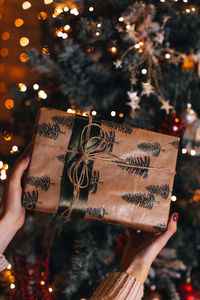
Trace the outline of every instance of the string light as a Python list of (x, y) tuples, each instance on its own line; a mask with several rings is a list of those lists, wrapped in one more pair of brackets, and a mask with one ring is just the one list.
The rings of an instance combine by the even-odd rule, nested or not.
[(0, 168), (4, 167), (3, 166), (3, 162), (1, 160), (0, 162)]
[(97, 115), (97, 113), (94, 109), (91, 113), (92, 116), (93, 114), (93, 116)]
[(39, 85), (38, 84), (34, 84), (33, 87), (34, 90), (38, 90), (39, 89)]
[(48, 289), (51, 294), (53, 291), (53, 290), (50, 286)]
[(91, 12), (95, 10), (94, 9), (93, 7), (89, 7), (89, 11)]
[(62, 37), (63, 34), (62, 31), (58, 31), (57, 34), (58, 37)]
[(22, 8), (25, 10), (29, 9), (31, 7), (31, 3), (28, 1), (26, 1), (22, 3)]
[(119, 113), (119, 117), (121, 118), (125, 116), (124, 115), (123, 113)]
[(177, 199), (178, 198), (174, 195), (171, 196), (171, 201), (175, 202)]
[(97, 28), (100, 28), (102, 26), (99, 22), (97, 25)]
[(136, 43), (134, 47), (137, 49), (141, 48), (140, 47), (139, 42), (137, 45)]
[(1, 171), (1, 175), (6, 175), (6, 172), (3, 168)]
[(40, 90), (39, 92), (38, 90), (38, 96), (39, 98), (46, 99), (47, 97), (47, 95), (45, 91), (44, 90)]
[(25, 92), (27, 89), (26, 85), (24, 83), (20, 83), (18, 84), (20, 91), (21, 92)]
[(10, 33), (8, 32), (3, 32), (1, 35), (2, 40), (8, 40), (10, 37)]
[(17, 27), (21, 27), (24, 23), (23, 19), (19, 18), (18, 17), (15, 21), (15, 26)]
[[(3, 166), (6, 171), (9, 167), (8, 164), (4, 164), (4, 166)], [(11, 265), (10, 264), (10, 266), (11, 266)]]
[(184, 3), (187, 3), (189, 1), (187, 0), (183, 0)]
[(68, 35), (67, 33), (63, 33), (62, 36), (63, 39), (65, 39), (69, 36)]
[(70, 24), (69, 26), (68, 24), (64, 26), (64, 30), (66, 30), (66, 31), (70, 29)]
[(115, 111), (111, 111), (111, 116), (114, 117), (116, 116), (116, 112)]
[(4, 104), (5, 108), (10, 109), (12, 109), (14, 106), (14, 100), (12, 99), (8, 99), (6, 100), (5, 100)]
[(111, 51), (113, 54), (117, 53), (117, 48), (116, 47), (112, 47), (111, 50)]
[(72, 109), (70, 108), (66, 110), (68, 111), (66, 112), (70, 113), (73, 113)]
[(190, 13), (190, 9), (188, 9), (190, 8), (186, 9), (186, 13)]
[(70, 10), (70, 13), (75, 15), (75, 16), (79, 15), (79, 13), (77, 9), (75, 8), (74, 8)]
[(21, 53), (19, 57), (21, 62), (25, 63), (26, 62), (30, 59), (29, 58), (27, 54), (23, 52), (24, 53)]
[(197, 155), (196, 154), (196, 151), (193, 149), (192, 149), (190, 154), (193, 156)]
[(18, 152), (18, 146), (14, 145), (13, 147), (12, 145), (12, 151), (14, 152)]
[(40, 281), (41, 286), (42, 285), (45, 285), (45, 281)]
[(161, 0), (159, 1), (164, 3), (165, 1), (166, 0)]
[(182, 154), (186, 154), (187, 152), (188, 151), (184, 148), (182, 148)]
[(147, 74), (147, 68), (146, 70), (145, 68), (141, 70), (141, 72), (143, 75)]
[(7, 267), (7, 268), (9, 271), (12, 267), (10, 263)]
[(64, 7), (64, 11), (67, 12), (69, 11), (69, 9), (66, 5), (66, 7)]
[(52, 2), (53, 4), (53, 0), (44, 0), (44, 4), (47, 5), (51, 4)]
[(95, 35), (98, 36), (101, 34), (98, 32), (96, 32)]
[(0, 53), (2, 57), (6, 57), (8, 54), (8, 49), (6, 48), (2, 48), (0, 52)]
[(47, 17), (47, 13), (43, 11), (41, 11), (38, 15), (38, 20), (45, 20)]
[(195, 7), (192, 7), (191, 9), (192, 11), (196, 11)]
[(127, 31), (128, 30), (132, 27), (128, 24), (126, 26)]
[(123, 16), (122, 18), (121, 16), (119, 19), (120, 22), (123, 22), (124, 20)]
[(27, 46), (29, 43), (29, 39), (25, 37), (21, 37), (23, 38), (20, 38), (20, 45), (23, 47)]
[(166, 53), (165, 56), (166, 59), (170, 59), (171, 56), (170, 53)]
[(11, 289), (14, 289), (15, 288), (15, 284), (13, 283), (11, 283), (10, 286)]

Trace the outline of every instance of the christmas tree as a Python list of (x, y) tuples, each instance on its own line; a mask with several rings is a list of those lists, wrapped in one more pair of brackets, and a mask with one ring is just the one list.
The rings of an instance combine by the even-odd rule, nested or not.
[[(11, 88), (16, 105), (12, 107), (12, 124), (6, 120), (0, 123), (5, 144), (16, 135), (22, 136), (23, 144), (20, 148), (14, 148), (6, 155), (0, 150), (1, 181), (5, 181), (7, 167), (11, 168), (16, 158), (31, 139), (36, 113), (40, 107), (52, 107), (72, 113), (90, 114), (98, 119), (107, 120), (111, 135), (106, 136), (111, 152), (115, 138), (112, 131), (113, 124), (108, 121), (117, 121), (119, 130), (126, 130), (124, 124), (181, 137), (174, 190), (170, 191), (168, 186), (148, 185), (145, 194), (124, 194), (122, 198), (130, 203), (151, 209), (156, 204), (155, 196), (166, 198), (170, 195), (172, 200), (171, 211), (178, 210), (180, 214), (179, 228), (177, 233), (155, 261), (145, 284), (152, 300), (156, 293), (168, 299), (198, 299), (197, 293), (200, 289), (200, 196), (200, 169), (198, 127), (193, 126), (195, 133), (193, 137), (184, 137), (184, 131), (198, 120), (200, 112), (200, 4), (192, 0), (177, 1), (165, 0), (156, 1), (110, 0), (106, 1), (96, 0), (61, 0), (53, 4), (53, 15), (41, 14), (39, 20), (42, 34), (41, 51), (30, 49), (26, 51), (26, 64), (38, 74), (38, 80), (30, 85), (23, 83), (17, 83)], [(0, 277), (1, 294), (12, 299), (32, 299), (33, 295), (39, 295), (46, 299), (88, 299), (104, 276), (119, 269), (121, 255), (125, 242), (123, 238), (124, 228), (114, 225), (78, 220), (73, 220), (68, 223), (60, 216), (28, 212), (25, 224), (8, 249), (8, 255), (13, 267)], [(143, 143), (136, 146), (141, 156), (126, 158), (126, 163), (118, 161), (118, 166), (124, 171), (147, 177), (150, 160), (149, 153), (158, 158), (163, 150), (159, 143)], [(63, 134), (61, 125), (71, 129), (72, 119), (56, 118), (53, 126), (45, 122), (35, 129), (39, 134), (55, 140), (59, 136)], [(27, 178), (32, 186), (47, 189), (51, 183), (49, 178)], [(38, 195), (34, 192), (23, 199), (28, 208), (34, 206)], [(102, 187), (97, 173), (92, 175), (90, 190), (95, 190)], [(101, 217), (105, 214), (103, 206), (95, 210), (90, 209), (87, 213)], [(65, 163), (65, 153), (57, 158)], [(171, 145), (177, 149), (177, 138)], [(165, 230), (160, 223), (158, 230)], [(23, 274), (21, 279), (17, 277), (19, 273)]]

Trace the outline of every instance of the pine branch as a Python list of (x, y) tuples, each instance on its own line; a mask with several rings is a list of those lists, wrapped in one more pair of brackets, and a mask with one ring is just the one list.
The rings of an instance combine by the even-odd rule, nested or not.
[(133, 129), (131, 128), (133, 127), (126, 126), (128, 125), (113, 123), (115, 122), (103, 121), (102, 120), (102, 124), (112, 129), (118, 130), (119, 131), (125, 133), (131, 134)]
[(149, 192), (158, 196), (160, 196), (165, 199), (167, 199), (170, 193), (170, 189), (169, 185), (165, 184), (166, 185), (150, 185), (145, 188), (149, 191)]
[(154, 143), (142, 143), (137, 145), (138, 148), (144, 152), (150, 153), (151, 154), (155, 157), (158, 157), (160, 153), (160, 151), (166, 151), (163, 149), (161, 149), (161, 147), (160, 143), (156, 142)]
[(51, 183), (51, 182), (50, 178), (48, 176), (36, 177), (32, 176), (27, 178), (27, 183), (31, 185), (37, 187), (35, 188), (39, 188), (43, 191), (47, 191), (49, 189), (50, 185), (51, 184), (55, 185), (54, 184), (56, 183)]
[(58, 124), (55, 124), (45, 123), (46, 122), (39, 124), (38, 125), (35, 130), (36, 134), (38, 134), (46, 138), (49, 138), (55, 140), (58, 138), (59, 134), (65, 134), (65, 132), (61, 132), (60, 127)]
[(59, 116), (54, 116), (50, 119), (54, 120), (52, 121), (59, 125), (64, 126), (69, 129), (71, 130), (73, 129), (75, 117), (73, 116), (63, 116), (57, 115)]
[(137, 193), (136, 194), (130, 193), (125, 193), (127, 194), (122, 194), (121, 196), (123, 200), (127, 201), (127, 202), (135, 205), (139, 205), (140, 207), (145, 208), (151, 210), (156, 202), (157, 203), (159, 204), (161, 202), (156, 201), (156, 200), (153, 194)]
[(33, 192), (23, 192), (22, 201), (22, 205), (26, 208), (31, 209), (35, 209), (36, 207), (36, 202), (38, 203), (42, 203), (40, 202), (38, 202), (38, 191), (36, 190), (31, 191)]
[[(147, 178), (148, 174), (148, 169), (144, 168), (138, 168), (141, 167), (149, 167), (150, 165), (150, 158), (149, 156), (141, 157), (136, 157), (128, 156), (125, 161), (115, 161), (121, 169), (126, 171), (131, 174), (134, 173), (140, 176), (143, 176), (144, 179)], [(127, 165), (128, 163), (128, 167)]]

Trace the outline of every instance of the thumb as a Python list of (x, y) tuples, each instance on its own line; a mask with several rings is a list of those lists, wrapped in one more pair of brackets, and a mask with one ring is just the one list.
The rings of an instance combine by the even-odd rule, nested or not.
[(27, 168), (29, 164), (30, 160), (30, 153), (26, 153), (26, 155), (22, 157), (19, 161), (17, 161), (11, 172), (10, 176), (10, 180), (11, 180), (13, 184), (21, 184), (21, 178), (24, 172)]

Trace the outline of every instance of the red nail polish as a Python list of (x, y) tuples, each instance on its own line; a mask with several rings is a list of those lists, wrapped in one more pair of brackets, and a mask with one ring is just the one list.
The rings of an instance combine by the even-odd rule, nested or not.
[(177, 222), (179, 217), (179, 214), (178, 213), (174, 213), (173, 220), (173, 221)]

